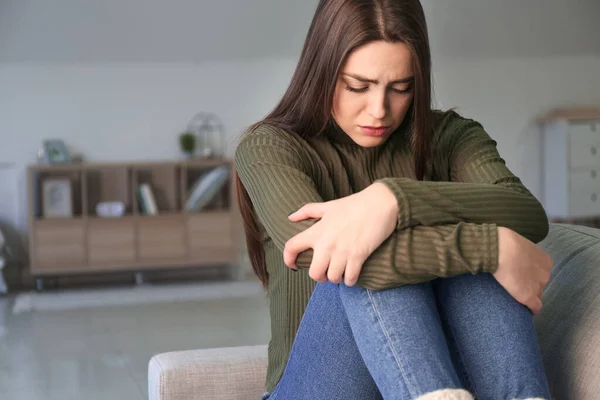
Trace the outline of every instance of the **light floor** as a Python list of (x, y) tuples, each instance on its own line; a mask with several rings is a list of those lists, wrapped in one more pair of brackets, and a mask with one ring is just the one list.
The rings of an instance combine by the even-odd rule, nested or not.
[(269, 338), (268, 306), (264, 295), (257, 296), (178, 303), (153, 304), (64, 311), (32, 312), (14, 315), (10, 312), (14, 299), (0, 298), (0, 398), (10, 400), (100, 400), (132, 400), (147, 399), (147, 364), (152, 355), (157, 353), (190, 349), (266, 344)]

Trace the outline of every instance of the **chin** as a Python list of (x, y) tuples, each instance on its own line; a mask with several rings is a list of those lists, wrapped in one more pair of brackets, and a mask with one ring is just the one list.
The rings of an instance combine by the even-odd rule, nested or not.
[(389, 136), (380, 137), (366, 136), (362, 135), (354, 139), (355, 143), (361, 146), (366, 148), (379, 146), (386, 142), (388, 140)]

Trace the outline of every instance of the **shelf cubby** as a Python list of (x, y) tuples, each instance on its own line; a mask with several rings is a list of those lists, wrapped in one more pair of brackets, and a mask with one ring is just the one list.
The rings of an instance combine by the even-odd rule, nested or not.
[[(169, 164), (163, 165), (146, 165), (138, 166), (134, 167), (133, 194), (141, 184), (149, 184), (155, 199), (159, 214), (164, 212), (171, 213), (181, 211), (181, 206), (180, 192), (178, 189), (179, 177), (181, 173), (181, 167), (177, 165)], [(137, 212), (142, 213), (138, 203)]]
[[(184, 174), (182, 200), (182, 206), (185, 211), (185, 203), (192, 193), (194, 186), (204, 175), (217, 166), (218, 165), (212, 165), (208, 166), (202, 165), (187, 165)], [(214, 212), (229, 209), (231, 205), (232, 185), (224, 185), (217, 193), (214, 197), (211, 202), (204, 206), (200, 212)], [(190, 213), (198, 213), (195, 211), (190, 211)]]
[[(86, 212), (83, 200), (83, 183), (81, 170), (77, 169), (73, 170), (69, 170), (64, 168), (55, 168), (53, 169), (38, 171), (32, 175), (29, 180), (30, 188), (35, 194), (30, 204), (34, 210), (31, 210), (33, 219), (81, 218)], [(66, 215), (59, 217), (53, 216), (44, 212), (44, 201), (55, 202), (69, 202), (71, 211), (70, 215)], [(70, 196), (67, 198), (63, 198), (67, 192), (62, 189), (55, 186), (52, 188), (47, 185), (57, 181), (64, 181), (68, 181)], [(54, 200), (49, 199), (50, 195)]]
[(124, 204), (125, 208), (124, 216), (132, 215), (133, 210), (132, 193), (130, 182), (131, 180), (131, 169), (126, 166), (106, 166), (108, 167), (88, 168), (83, 171), (85, 178), (86, 194), (85, 198), (87, 207), (87, 215), (91, 217), (98, 217), (96, 210), (99, 203), (106, 202), (120, 202)]

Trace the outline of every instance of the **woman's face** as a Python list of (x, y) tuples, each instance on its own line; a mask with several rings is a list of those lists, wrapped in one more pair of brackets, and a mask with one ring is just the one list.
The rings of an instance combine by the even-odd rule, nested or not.
[(412, 102), (414, 74), (412, 66), (412, 56), (407, 46), (402, 43), (390, 43), (383, 41), (375, 41), (358, 48), (350, 54), (337, 80), (333, 103), (333, 116), (336, 122), (349, 137), (357, 144), (364, 147), (373, 147), (378, 146), (385, 142), (389, 137), (401, 124)]

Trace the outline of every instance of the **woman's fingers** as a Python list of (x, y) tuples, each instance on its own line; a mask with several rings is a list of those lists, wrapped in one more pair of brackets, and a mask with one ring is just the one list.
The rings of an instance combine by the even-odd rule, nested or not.
[(529, 307), (535, 317), (537, 315), (541, 312), (542, 306), (542, 302), (540, 298), (536, 297), (534, 297), (527, 306)]
[(284, 262), (286, 266), (292, 269), (298, 269), (296, 262), (298, 255), (302, 252), (313, 248), (314, 236), (313, 238), (314, 231), (313, 229), (315, 225), (298, 234), (286, 242), (283, 252)]
[(345, 273), (346, 267), (347, 257), (341, 252), (333, 252), (327, 271), (327, 279), (331, 282), (337, 284), (341, 283), (342, 280)]
[(345, 270), (344, 277), (344, 283), (348, 286), (354, 286), (357, 282), (364, 263), (368, 257), (368, 255), (365, 255), (356, 251), (351, 253), (348, 259)]
[(309, 203), (287, 217), (293, 222), (297, 222), (308, 219), (318, 219), (322, 218), (325, 213), (327, 207), (326, 203)]
[(317, 246), (314, 250), (313, 258), (309, 270), (309, 276), (314, 280), (320, 283), (326, 283), (328, 280), (327, 273), (330, 262), (331, 257), (329, 252), (325, 251)]

